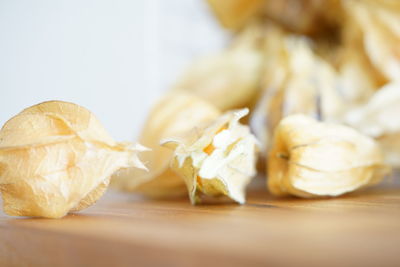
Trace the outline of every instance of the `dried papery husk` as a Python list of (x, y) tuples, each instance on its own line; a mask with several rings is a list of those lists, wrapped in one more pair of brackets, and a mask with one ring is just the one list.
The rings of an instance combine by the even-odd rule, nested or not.
[(141, 171), (133, 168), (120, 171), (112, 179), (111, 186), (123, 191), (138, 192), (151, 197), (168, 197), (186, 195), (186, 187), (184, 181), (174, 172), (170, 169), (169, 164), (173, 156), (173, 152), (166, 148), (160, 146), (160, 141), (165, 138), (173, 136), (178, 137), (193, 129), (201, 127), (212, 121), (220, 115), (220, 111), (212, 105), (194, 95), (178, 91), (180, 92), (171, 92), (162, 98), (153, 108), (143, 128), (139, 139), (140, 143), (152, 149), (152, 153), (144, 153), (142, 158), (149, 170), (148, 172)]
[(218, 0), (206, 0), (214, 12), (219, 21), (223, 27), (233, 30), (237, 30), (243, 27), (250, 21), (255, 17), (258, 16), (264, 3), (264, 0), (226, 0), (222, 1)]
[(261, 50), (261, 45), (263, 40), (262, 27), (257, 23), (248, 27), (235, 38), (231, 47), (217, 54), (204, 57), (194, 62), (186, 71), (174, 87), (174, 89), (192, 93), (211, 103), (221, 110), (224, 111), (235, 108), (245, 107), (251, 104), (259, 91), (259, 84), (261, 76), (262, 64), (263, 60)]
[(364, 135), (349, 127), (337, 124), (320, 122), (304, 115), (293, 115), (283, 119), (275, 131), (273, 144), (268, 159), (268, 188), (272, 194), (280, 196), (291, 195), (303, 197), (337, 196), (367, 186), (376, 184), (382, 180), (388, 169), (384, 162), (382, 151), (377, 143), (371, 138)]
[(400, 82), (393, 82), (384, 86), (378, 91), (373, 96), (366, 104), (347, 113), (345, 120), (347, 124), (357, 129), (363, 133), (376, 139), (381, 145), (383, 149), (387, 163), (397, 168), (400, 168), (400, 121), (399, 117), (400, 113)]
[(91, 112), (80, 106), (70, 103), (59, 101), (49, 101), (28, 108), (9, 120), (3, 127), (0, 132), (0, 190), (2, 194), (4, 210), (8, 215), (23, 216), (37, 216), (51, 218), (59, 218), (65, 216), (68, 212), (81, 210), (93, 204), (101, 197), (108, 185), (110, 177), (114, 172), (122, 168), (132, 167), (146, 169), (137, 156), (139, 151), (146, 150), (142, 146), (129, 143), (119, 143), (115, 142)]
[(350, 16), (354, 17), (359, 26), (363, 32), (364, 47), (369, 58), (376, 68), (389, 80), (399, 80), (400, 78), (400, 20), (400, 1), (353, 1), (344, 1), (346, 9)]
[(239, 123), (240, 119), (248, 114), (248, 109), (229, 111), (217, 119), (209, 126), (205, 129), (194, 131), (183, 138), (179, 140), (165, 140), (164, 145), (174, 150), (174, 157), (172, 163), (172, 168), (180, 175), (186, 183), (189, 192), (189, 196), (192, 204), (196, 204), (201, 202), (202, 196), (209, 196), (213, 197), (226, 196), (239, 203), (245, 203), (245, 188), (256, 173), (255, 167), (258, 147), (256, 139), (250, 132), (249, 127)]
[(317, 118), (321, 118), (327, 121), (339, 121), (347, 106), (347, 101), (340, 92), (338, 74), (331, 64), (316, 55), (312, 49), (310, 40), (296, 35), (290, 35), (282, 31), (274, 30), (274, 34), (268, 40), (265, 50), (266, 58), (272, 58), (272, 64), (267, 65), (264, 78), (264, 93), (251, 117), (250, 123), (256, 135), (260, 140), (266, 152), (268, 151), (273, 131), (281, 119), (292, 114), (300, 113)]
[(285, 96), (282, 108), (284, 117), (296, 113), (301, 113), (316, 117), (321, 117), (325, 120), (337, 120), (342, 112), (344, 106), (343, 99), (338, 90), (337, 83), (337, 74), (334, 68), (326, 61), (316, 55), (312, 49), (310, 41), (306, 39), (295, 37), (289, 37), (286, 41), (286, 47), (289, 56), (288, 63), (290, 76), (284, 88), (285, 92)]

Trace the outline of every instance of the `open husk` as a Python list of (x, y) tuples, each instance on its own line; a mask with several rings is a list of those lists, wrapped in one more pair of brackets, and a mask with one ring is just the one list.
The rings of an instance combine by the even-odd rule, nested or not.
[(113, 140), (92, 113), (83, 107), (70, 103), (58, 101), (51, 101), (39, 104), (26, 109), (9, 120), (0, 131), (0, 190), (2, 194), (4, 210), (7, 214), (17, 216), (37, 216), (51, 218), (59, 218), (65, 216), (68, 212), (81, 210), (91, 205), (101, 197), (108, 185), (110, 176), (119, 169), (131, 167), (146, 169), (137, 156), (138, 151), (144, 151), (144, 147), (129, 143), (118, 143)]
[(187, 135), (182, 140), (165, 140), (164, 145), (174, 150), (174, 157), (172, 163), (172, 168), (182, 177), (186, 184), (192, 204), (200, 203), (203, 195), (213, 197), (226, 196), (240, 203), (245, 203), (245, 188), (256, 173), (255, 167), (258, 147), (256, 139), (250, 132), (248, 127), (239, 123), (239, 120), (248, 113), (248, 109), (242, 109), (225, 113), (205, 129), (199, 129)]
[(195, 96), (181, 91), (177, 92), (176, 91), (168, 94), (161, 99), (153, 108), (143, 128), (139, 139), (140, 143), (152, 149), (151, 152), (143, 154), (142, 158), (148, 168), (148, 172), (143, 171), (135, 168), (127, 169), (117, 173), (113, 178), (111, 186), (123, 191), (138, 192), (151, 197), (162, 197), (177, 196), (186, 194), (186, 187), (183, 180), (175, 173), (170, 169), (169, 164), (173, 156), (173, 152), (166, 148), (160, 146), (160, 141), (165, 138), (170, 137), (179, 137), (192, 130), (203, 126), (218, 117), (220, 113), (214, 106)]
[(304, 115), (292, 115), (283, 119), (275, 131), (273, 144), (268, 159), (268, 188), (272, 194), (280, 196), (291, 195), (302, 197), (337, 196), (367, 186), (373, 185), (381, 181), (389, 168), (385, 165), (382, 152), (378, 144), (371, 138), (364, 135), (349, 127), (337, 124), (319, 122)]

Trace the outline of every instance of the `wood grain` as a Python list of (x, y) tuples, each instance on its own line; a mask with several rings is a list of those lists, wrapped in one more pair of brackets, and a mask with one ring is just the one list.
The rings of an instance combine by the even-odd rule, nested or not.
[(101, 201), (94, 206), (80, 213), (70, 215), (60, 220), (9, 217), (3, 214), (0, 215), (0, 266), (276, 266), (288, 265), (307, 266), (400, 266), (400, 185), (391, 184), (343, 196), (339, 198), (311, 200), (292, 198), (274, 198), (263, 190), (253, 190), (249, 195), (247, 204), (241, 205), (230, 203), (196, 206), (191, 206), (187, 199), (159, 200), (145, 200), (135, 196), (122, 194), (109, 191)]

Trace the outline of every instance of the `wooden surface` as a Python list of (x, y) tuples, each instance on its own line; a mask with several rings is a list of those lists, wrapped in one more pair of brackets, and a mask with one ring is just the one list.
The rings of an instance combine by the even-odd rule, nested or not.
[(378, 187), (332, 199), (307, 200), (294, 198), (278, 199), (271, 196), (263, 190), (254, 191), (249, 194), (248, 203), (244, 205), (222, 204), (191, 206), (187, 199), (176, 199), (167, 201), (143, 200), (134, 196), (108, 192), (101, 201), (94, 206), (80, 213), (71, 215), (59, 220), (22, 218), (14, 218), (0, 214), (0, 266), (277, 266), (287, 265), (296, 266), (400, 266), (400, 185)]

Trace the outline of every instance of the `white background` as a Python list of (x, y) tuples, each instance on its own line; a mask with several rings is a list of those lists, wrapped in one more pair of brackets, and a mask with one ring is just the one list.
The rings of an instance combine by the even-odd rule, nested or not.
[(0, 125), (23, 109), (34, 104), (53, 99), (69, 101), (82, 105), (94, 112), (113, 136), (119, 140), (133, 140), (138, 133), (151, 105), (166, 91), (192, 59), (208, 52), (218, 50), (224, 46), (228, 37), (218, 26), (207, 5), (201, 0), (0, 0)]

